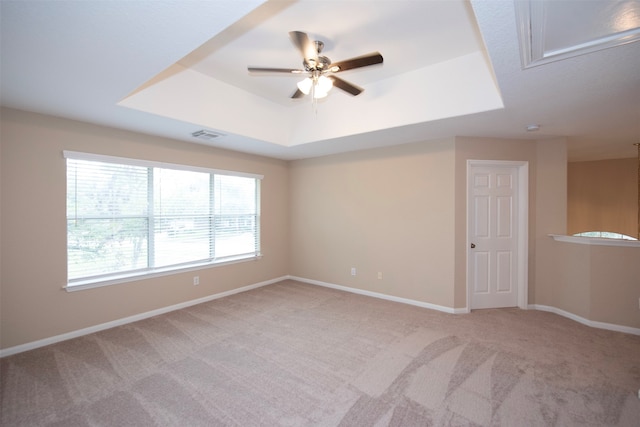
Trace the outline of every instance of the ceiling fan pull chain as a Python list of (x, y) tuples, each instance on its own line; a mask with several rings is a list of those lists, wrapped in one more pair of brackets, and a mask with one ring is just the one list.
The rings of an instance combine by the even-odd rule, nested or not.
[(314, 77), (314, 82), (313, 82), (311, 90), (312, 109), (314, 112), (317, 119), (317, 99), (315, 95), (316, 87), (316, 80)]

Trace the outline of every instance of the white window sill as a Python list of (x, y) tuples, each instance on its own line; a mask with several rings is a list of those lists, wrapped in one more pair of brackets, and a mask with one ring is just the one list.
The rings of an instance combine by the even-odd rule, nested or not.
[(574, 236), (551, 234), (548, 235), (557, 241), (570, 243), (591, 245), (610, 246), (633, 247), (640, 247), (640, 241), (622, 239), (600, 238), (592, 237)]
[(106, 278), (93, 279), (74, 282), (63, 287), (64, 291), (71, 292), (90, 289), (148, 279), (158, 277), (200, 270), (215, 267), (233, 264), (250, 261), (255, 261), (262, 258), (262, 254), (245, 257), (233, 258), (222, 261), (201, 263), (177, 268), (158, 269), (153, 271), (148, 271), (137, 273), (110, 276)]

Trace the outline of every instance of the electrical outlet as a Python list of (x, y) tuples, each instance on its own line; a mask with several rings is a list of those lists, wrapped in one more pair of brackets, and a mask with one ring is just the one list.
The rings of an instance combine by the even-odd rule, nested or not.
[(356, 273), (356, 269), (357, 268), (353, 267), (351, 269), (351, 276), (356, 276), (357, 272)]
[(193, 279), (193, 285), (199, 285), (200, 281), (199, 280), (199, 276), (194, 276)]
[(382, 272), (378, 272), (377, 277), (380, 280), (384, 279), (383, 278), (383, 274)]

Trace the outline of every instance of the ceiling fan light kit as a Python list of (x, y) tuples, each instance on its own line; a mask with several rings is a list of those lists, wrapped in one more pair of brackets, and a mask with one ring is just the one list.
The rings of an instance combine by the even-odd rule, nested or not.
[(297, 89), (291, 98), (296, 99), (309, 94), (313, 100), (324, 98), (334, 86), (354, 96), (359, 95), (364, 89), (337, 77), (333, 74), (343, 71), (383, 63), (383, 56), (377, 52), (334, 63), (328, 57), (320, 55), (324, 46), (323, 41), (311, 41), (306, 33), (299, 31), (292, 31), (288, 33), (292, 42), (302, 55), (304, 69), (297, 69), (254, 67), (248, 67), (248, 71), (254, 73), (268, 73), (309, 74), (307, 78), (297, 83)]
[(308, 95), (311, 93), (313, 98), (317, 99), (326, 97), (333, 86), (333, 81), (327, 77), (323, 75), (319, 75), (313, 74), (312, 77), (308, 77), (301, 81), (297, 83), (297, 87), (304, 95)]
[(306, 95), (310, 93), (312, 85), (313, 85), (313, 80), (310, 78), (306, 78), (301, 81), (297, 83), (297, 86), (302, 93)]

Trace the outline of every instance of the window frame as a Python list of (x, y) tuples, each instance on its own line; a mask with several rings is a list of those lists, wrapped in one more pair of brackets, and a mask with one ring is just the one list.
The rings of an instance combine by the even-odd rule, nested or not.
[[(68, 249), (68, 213), (65, 207), (65, 247), (67, 264), (64, 290), (69, 291), (75, 291), (123, 283), (174, 274), (237, 263), (258, 260), (262, 258), (261, 245), (261, 181), (265, 176), (258, 174), (202, 167), (182, 164), (162, 162), (98, 154), (65, 150), (62, 153), (65, 160), (65, 177), (68, 173), (67, 160), (91, 161), (149, 168), (156, 168), (205, 173), (210, 174), (210, 180), (213, 181), (215, 175), (223, 175), (256, 179), (255, 195), (256, 199), (256, 227), (255, 234), (256, 250), (252, 253), (227, 256), (220, 259), (210, 259), (202, 261), (192, 261), (161, 267), (149, 267), (123, 272), (108, 273), (70, 280), (68, 274), (68, 264), (69, 260)], [(154, 219), (153, 209), (150, 209), (145, 218)], [(68, 197), (68, 189), (65, 187), (65, 197)], [(65, 186), (67, 182), (65, 178)]]
[(579, 237), (596, 238), (601, 239), (622, 240), (633, 241), (637, 241), (638, 239), (632, 236), (621, 233), (608, 231), (603, 231), (595, 230), (591, 231), (576, 233), (572, 236)]

